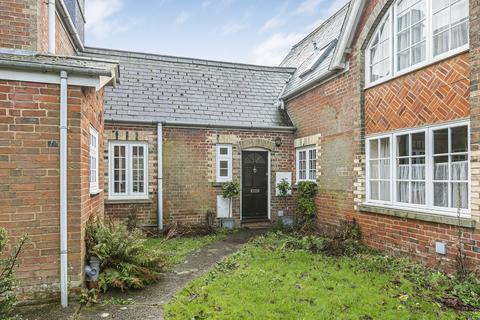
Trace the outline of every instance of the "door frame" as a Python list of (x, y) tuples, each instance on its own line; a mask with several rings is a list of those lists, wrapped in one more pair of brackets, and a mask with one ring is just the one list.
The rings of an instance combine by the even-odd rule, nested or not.
[(240, 163), (240, 220), (243, 221), (243, 204), (242, 206), (243, 196), (242, 192), (243, 188), (243, 151), (256, 151), (267, 152), (268, 170), (267, 168), (268, 176), (267, 180), (268, 182), (267, 189), (268, 195), (267, 199), (268, 215), (268, 219), (271, 220), (271, 151), (267, 149), (258, 147), (254, 147), (250, 148), (246, 148), (241, 150)]

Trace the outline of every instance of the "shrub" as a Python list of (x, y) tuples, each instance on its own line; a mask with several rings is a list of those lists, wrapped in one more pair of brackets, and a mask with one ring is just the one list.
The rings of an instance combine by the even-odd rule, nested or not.
[(118, 288), (122, 290), (133, 288), (142, 288), (146, 285), (157, 281), (166, 264), (166, 260), (163, 254), (157, 250), (149, 250), (144, 245), (145, 240), (140, 231), (128, 231), (125, 225), (118, 223), (111, 222), (107, 225), (99, 221), (95, 222), (90, 222), (87, 227), (87, 243), (88, 253), (99, 258), (101, 270), (99, 282), (99, 286), (102, 291), (106, 291), (110, 288)]
[(8, 242), (8, 239), (6, 229), (0, 228), (0, 257), (6, 256), (6, 258), (0, 259), (0, 315), (5, 315), (11, 312), (16, 299), (14, 291), (16, 281), (14, 275), (14, 269), (17, 259), (23, 248), (29, 240), (29, 236), (27, 235), (22, 236), (18, 242), (15, 248), (10, 255), (5, 254)]
[(298, 193), (296, 205), (296, 212), (299, 218), (300, 224), (304, 224), (308, 222), (314, 218), (317, 211), (314, 199), (315, 195), (317, 191), (317, 186), (315, 182), (307, 181), (303, 181), (298, 184)]

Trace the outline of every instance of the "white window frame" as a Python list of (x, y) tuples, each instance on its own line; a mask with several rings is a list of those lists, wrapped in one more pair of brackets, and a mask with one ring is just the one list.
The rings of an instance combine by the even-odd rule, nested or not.
[[(148, 192), (149, 188), (148, 181), (148, 143), (135, 141), (110, 141), (108, 150), (109, 168), (108, 172), (109, 182), (109, 200), (147, 200), (149, 196)], [(114, 146), (125, 146), (125, 165), (126, 193), (116, 193), (114, 190)], [(143, 153), (144, 180), (143, 178), (144, 192), (133, 192), (133, 166), (132, 159), (133, 147), (143, 147), (144, 155)]]
[[(224, 182), (228, 182), (232, 181), (233, 176), (232, 175), (232, 157), (233, 159), (232, 152), (232, 145), (228, 144), (217, 144), (216, 147), (216, 181), (220, 183)], [(220, 162), (222, 161), (227, 161), (227, 165), (228, 175), (226, 176), (221, 176), (220, 173)], [(220, 150), (226, 148), (227, 150), (227, 154), (225, 155), (220, 154)]]
[[(372, 36), (365, 50), (365, 89), (375, 86), (411, 72), (425, 67), (469, 50), (470, 38), (468, 34), (468, 40), (466, 44), (455, 49), (447, 51), (436, 56), (433, 55), (433, 18), (432, 1), (436, 0), (426, 0), (425, 23), (426, 49), (425, 53), (426, 57), (425, 60), (416, 64), (398, 71), (397, 70), (397, 47), (398, 43), (397, 36), (397, 28), (396, 5), (399, 0), (395, 0), (390, 6), (385, 13)], [(390, 38), (390, 62), (391, 66), (390, 71), (390, 75), (379, 79), (375, 81), (371, 81), (370, 60), (371, 62), (370, 49), (373, 41), (378, 32), (381, 25), (387, 15), (391, 16), (390, 23), (391, 23), (390, 30), (391, 33)]]
[[(302, 147), (296, 149), (296, 161), (295, 159), (296, 167), (296, 182), (298, 183), (304, 181), (309, 181), (316, 182), (317, 180), (318, 174), (317, 170), (318, 154), (317, 149), (315, 145), (311, 145), (311, 146)], [(305, 152), (306, 157), (305, 158), (306, 165), (305, 169), (306, 177), (305, 179), (301, 179), (300, 176), (300, 152)], [(310, 178), (310, 169), (311, 171), (310, 163), (313, 159), (310, 158), (310, 151), (315, 151), (315, 177), (314, 179)]]
[[(98, 131), (94, 127), (90, 126), (89, 135), (89, 148), (90, 162), (89, 160), (90, 168), (89, 180), (90, 182), (90, 193), (95, 194), (99, 192), (99, 138)], [(91, 163), (95, 160), (94, 164)]]
[[(428, 213), (452, 216), (457, 216), (458, 212), (458, 208), (452, 208), (433, 206), (433, 132), (442, 129), (467, 126), (467, 141), (468, 182), (467, 188), (468, 200), (468, 209), (460, 209), (460, 217), (470, 217), (472, 199), (471, 190), (471, 166), (470, 161), (471, 157), (470, 146), (470, 125), (469, 121), (462, 120), (438, 125), (425, 126), (412, 129), (399, 130), (392, 132), (373, 135), (366, 137), (365, 149), (366, 159), (365, 165), (366, 169), (366, 197), (365, 204), (391, 208), (395, 208)], [(396, 200), (396, 141), (397, 136), (421, 132), (425, 132), (425, 144), (426, 148), (425, 161), (426, 205), (422, 205), (398, 202)], [(390, 201), (371, 200), (370, 196), (370, 141), (374, 139), (384, 138), (390, 136), (390, 191), (391, 189)], [(449, 200), (451, 196), (449, 186)]]

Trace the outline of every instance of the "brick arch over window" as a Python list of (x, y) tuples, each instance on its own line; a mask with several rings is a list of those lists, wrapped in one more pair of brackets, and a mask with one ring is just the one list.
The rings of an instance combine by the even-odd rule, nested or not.
[(239, 142), (240, 149), (244, 149), (253, 148), (257, 147), (266, 149), (272, 151), (273, 151), (274, 146), (274, 142), (266, 139), (257, 138), (259, 139), (249, 139), (243, 140)]

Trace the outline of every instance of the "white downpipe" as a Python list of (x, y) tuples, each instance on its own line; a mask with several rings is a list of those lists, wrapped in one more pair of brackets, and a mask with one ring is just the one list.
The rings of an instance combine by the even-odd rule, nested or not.
[(157, 123), (157, 219), (158, 229), (163, 230), (163, 129), (161, 123)]
[(55, 6), (55, 0), (48, 0), (48, 53), (53, 54), (55, 54), (55, 32), (56, 34), (55, 27), (56, 16), (55, 11), (56, 13)]
[(63, 70), (60, 74), (60, 280), (61, 306), (65, 308), (68, 306), (68, 248), (67, 237), (68, 233), (67, 226), (67, 110), (67, 89), (68, 85), (67, 80), (67, 73)]

